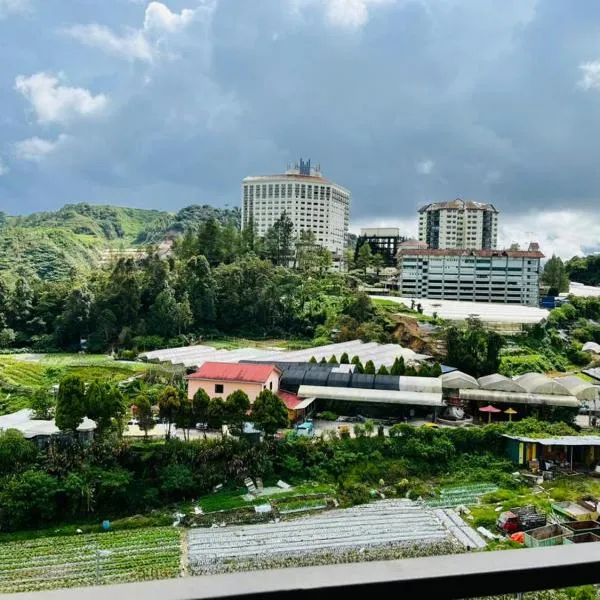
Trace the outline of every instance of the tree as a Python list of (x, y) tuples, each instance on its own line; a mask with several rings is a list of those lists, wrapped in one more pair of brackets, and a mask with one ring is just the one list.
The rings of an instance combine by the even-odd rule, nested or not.
[(261, 391), (252, 406), (252, 411), (251, 416), (256, 427), (262, 430), (266, 436), (273, 436), (279, 428), (287, 427), (288, 423), (288, 413), (283, 401), (270, 390), (266, 389)]
[(64, 378), (59, 385), (55, 415), (56, 426), (62, 431), (74, 434), (86, 415), (85, 390), (85, 386), (83, 380), (77, 376), (72, 375)]
[(172, 337), (174, 333), (179, 331), (178, 314), (178, 305), (173, 291), (167, 284), (157, 296), (154, 303), (151, 307), (148, 316), (148, 327), (151, 332), (166, 337)]
[(178, 335), (188, 330), (193, 321), (193, 316), (187, 292), (185, 292), (181, 300), (177, 304), (175, 319)]
[(370, 419), (369, 419), (365, 421), (363, 425), (364, 431), (367, 437), (371, 437), (374, 432), (375, 428), (374, 422)]
[(341, 355), (340, 360), (340, 364), (349, 364), (350, 362), (348, 354), (345, 352)]
[(569, 291), (569, 279), (563, 261), (554, 254), (547, 262), (544, 267), (541, 278), (543, 284), (549, 286), (548, 294), (552, 296), (556, 296), (560, 293), (567, 292)]
[(378, 375), (389, 375), (389, 372), (386, 366), (382, 364), (379, 368), (377, 372)]
[(210, 429), (222, 429), (225, 419), (225, 406), (222, 398), (215, 397), (211, 398), (208, 407), (208, 418), (207, 422)]
[(168, 428), (167, 433), (167, 439), (170, 439), (171, 429), (171, 424), (175, 422), (179, 409), (180, 411), (182, 397), (183, 395), (181, 390), (173, 386), (166, 386), (160, 393), (158, 398), (159, 412), (159, 416), (167, 421)]
[(208, 424), (209, 420), (209, 416), (210, 398), (204, 389), (200, 388), (194, 395), (192, 401), (192, 409), (195, 423), (204, 423)]
[(319, 362), (319, 364), (324, 365), (328, 364), (327, 361), (328, 360), (324, 357), (323, 356)]
[(372, 265), (373, 261), (373, 255), (371, 247), (369, 242), (363, 243), (358, 251), (357, 256), (355, 262), (357, 268), (363, 271), (366, 276), (367, 273), (367, 269)]
[(184, 265), (181, 270), (179, 278), (181, 284), (188, 295), (193, 322), (197, 327), (207, 323), (211, 323), (216, 319), (215, 297), (216, 293), (215, 286), (215, 281), (212, 275), (210, 267), (206, 257), (201, 255), (191, 257)]
[(364, 367), (364, 370), (365, 374), (370, 374), (375, 375), (376, 371), (375, 366), (372, 360), (368, 360)]
[(338, 362), (337, 359), (335, 355), (332, 355), (328, 361), (328, 365), (329, 364), (335, 365), (339, 363)]
[(317, 364), (317, 360), (316, 360), (315, 356), (312, 356), (309, 361), (309, 363), (313, 364)]
[(139, 427), (144, 433), (146, 440), (148, 437), (148, 431), (152, 430), (155, 425), (154, 416), (152, 410), (152, 404), (147, 394), (140, 394), (135, 398), (136, 418), (138, 419)]
[(32, 289), (27, 280), (22, 275), (16, 280), (14, 291), (11, 297), (12, 311), (12, 318), (10, 323), (13, 329), (18, 330), (23, 330), (31, 317), (33, 305), (33, 298), (34, 294)]
[(377, 252), (372, 255), (371, 265), (375, 270), (377, 277), (379, 277), (381, 269), (385, 266), (385, 260), (381, 253)]
[(247, 414), (250, 407), (250, 402), (246, 393), (241, 390), (235, 390), (226, 398), (224, 409), (224, 415), (226, 423), (229, 425), (235, 435), (241, 435), (244, 425), (247, 420)]
[(93, 301), (93, 295), (84, 287), (73, 289), (67, 298), (64, 310), (57, 320), (57, 336), (59, 344), (64, 348), (68, 348), (79, 347), (81, 339), (87, 336), (89, 329), (90, 314)]
[(481, 376), (497, 372), (500, 364), (500, 351), (504, 344), (504, 339), (494, 331), (487, 331), (478, 318), (468, 318), (466, 327), (462, 328), (451, 326), (445, 332), (447, 352), (447, 360), (449, 364), (477, 378)]
[(25, 439), (23, 435), (20, 431), (13, 429), (9, 429), (6, 431), (0, 431), (0, 473), (6, 475), (22, 471), (35, 463), (37, 452), (35, 445), (30, 441)]
[(98, 435), (102, 436), (113, 424), (113, 420), (118, 423), (122, 421), (126, 411), (125, 401), (120, 391), (117, 387), (96, 380), (89, 385), (86, 394), (85, 399), (87, 416), (96, 422)]
[(52, 418), (52, 410), (54, 407), (54, 400), (51, 395), (44, 389), (40, 388), (34, 392), (31, 403), (31, 408), (34, 412), (34, 418), (40, 420), (47, 420)]
[(354, 372), (359, 373), (364, 373), (364, 368), (362, 364), (358, 355), (355, 355), (352, 359), (351, 364), (355, 365), (355, 367)]
[(406, 369), (404, 359), (403, 357), (396, 357), (396, 358), (389, 373), (396, 376), (400, 376), (404, 375)]
[(190, 440), (190, 429), (195, 426), (196, 421), (194, 411), (194, 405), (193, 400), (188, 398), (186, 394), (182, 394), (180, 398), (180, 404), (175, 416), (175, 426), (183, 430), (184, 440)]
[(440, 365), (437, 361), (432, 365), (431, 369), (431, 373), (430, 376), (433, 377), (440, 377), (442, 374), (442, 370)]
[(287, 213), (283, 212), (281, 216), (275, 221), (272, 227), (270, 227), (265, 236), (265, 249), (267, 257), (275, 265), (288, 267), (292, 259), (293, 230), (294, 225)]

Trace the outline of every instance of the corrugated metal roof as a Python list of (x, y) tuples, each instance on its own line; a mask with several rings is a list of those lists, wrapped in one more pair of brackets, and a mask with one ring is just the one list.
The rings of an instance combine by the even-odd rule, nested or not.
[(577, 446), (600, 446), (600, 437), (596, 436), (559, 436), (552, 438), (540, 438), (538, 439), (525, 436), (519, 436), (504, 434), (503, 437), (523, 442), (536, 443), (543, 445), (554, 445)]
[(215, 380), (242, 382), (263, 383), (267, 380), (274, 370), (280, 373), (279, 369), (275, 365), (269, 364), (226, 363), (209, 362), (205, 362), (196, 372), (188, 376), (188, 379)]
[(306, 386), (304, 385), (299, 387), (298, 396), (305, 398), (314, 398), (371, 403), (394, 404), (401, 404), (421, 406), (443, 406), (441, 393), (403, 391), (387, 390), (352, 388), (342, 388), (319, 386)]
[(300, 398), (295, 394), (281, 390), (277, 391), (277, 395), (284, 403), (287, 409), (291, 410), (295, 410), (299, 408), (299, 406), (302, 402), (301, 398)]

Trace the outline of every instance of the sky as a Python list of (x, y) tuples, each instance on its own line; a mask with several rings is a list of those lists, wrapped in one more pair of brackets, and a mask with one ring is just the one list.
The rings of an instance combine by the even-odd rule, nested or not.
[(351, 228), (398, 225), (407, 236), (416, 235), (416, 212), (423, 204), (457, 198), (493, 203), (500, 212), (500, 243), (539, 241), (545, 253), (566, 257), (600, 250), (600, 173), (598, 151), (600, 136), (600, 2), (593, 0), (358, 0), (0, 0), (0, 210), (12, 214), (55, 209), (66, 203), (85, 202), (175, 210), (193, 203), (238, 206), (242, 177), (280, 172), (301, 156), (320, 163), (325, 176), (352, 190)]

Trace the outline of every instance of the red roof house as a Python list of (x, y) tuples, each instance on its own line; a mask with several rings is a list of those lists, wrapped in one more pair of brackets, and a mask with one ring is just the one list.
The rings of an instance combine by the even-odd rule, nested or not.
[(252, 403), (263, 389), (269, 389), (275, 393), (279, 391), (279, 380), (282, 372), (273, 364), (253, 364), (233, 363), (205, 362), (196, 372), (188, 376), (188, 397), (192, 398), (199, 389), (204, 389), (209, 396), (225, 398), (234, 391), (241, 390), (247, 394)]

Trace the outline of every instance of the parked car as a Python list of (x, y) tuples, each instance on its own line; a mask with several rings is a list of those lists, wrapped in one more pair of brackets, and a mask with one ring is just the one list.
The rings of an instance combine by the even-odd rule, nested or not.
[(128, 426), (137, 425), (135, 426), (139, 425), (139, 420), (136, 418), (132, 418), (134, 419), (130, 419), (127, 423)]
[(314, 426), (312, 422), (308, 421), (300, 424), (296, 427), (296, 432), (298, 436), (303, 437), (310, 437), (314, 436)]
[(202, 431), (206, 431), (208, 428), (208, 424), (204, 422), (197, 422), (195, 426), (197, 430)]

